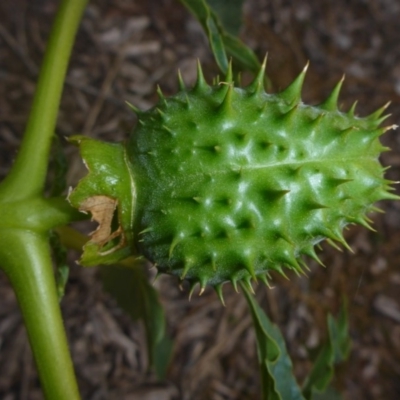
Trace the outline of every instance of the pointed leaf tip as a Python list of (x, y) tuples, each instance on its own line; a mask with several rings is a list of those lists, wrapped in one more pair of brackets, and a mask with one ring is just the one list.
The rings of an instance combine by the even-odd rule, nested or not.
[(308, 62), (300, 73), (288, 87), (278, 94), (283, 99), (290, 105), (296, 104), (300, 102), (301, 98), (301, 93), (305, 77), (309, 66), (309, 62)]

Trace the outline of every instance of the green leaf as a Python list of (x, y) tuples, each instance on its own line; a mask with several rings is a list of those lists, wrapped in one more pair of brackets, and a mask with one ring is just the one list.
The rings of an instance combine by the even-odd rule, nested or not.
[(335, 365), (343, 361), (348, 357), (350, 346), (350, 341), (348, 331), (348, 323), (346, 302), (344, 302), (339, 314), (337, 321), (329, 314), (327, 318), (329, 337), (328, 342), (321, 348), (313, 367), (303, 386), (303, 395), (307, 400), (321, 398), (316, 396), (324, 393), (333, 377)]
[(312, 400), (342, 400), (343, 398), (340, 393), (336, 391), (337, 390), (330, 386), (328, 386), (326, 390), (322, 393), (320, 393), (314, 392), (312, 396)]
[[(236, 37), (231, 35), (224, 35), (223, 39), (225, 47), (229, 55), (240, 65), (244, 68), (247, 69), (255, 74), (260, 70), (261, 65), (253, 51), (240, 40)], [(269, 79), (266, 77), (267, 81)]]
[(205, 0), (180, 0), (198, 20), (202, 26), (207, 36), (216, 61), (220, 70), (224, 73), (226, 73), (228, 66), (228, 59), (226, 54), (220, 29), (219, 28), (217, 19), (207, 4)]
[(230, 34), (236, 36), (238, 35), (242, 24), (242, 9), (244, 0), (207, 0), (207, 2), (212, 9), (218, 17), (224, 29)]
[(166, 325), (165, 317), (163, 308), (159, 300), (157, 291), (149, 283), (144, 270), (145, 263), (140, 261), (134, 263), (131, 268), (118, 266), (102, 266), (100, 270), (102, 280), (104, 287), (116, 300), (119, 306), (131, 316), (134, 321), (142, 320), (146, 330), (147, 343), (150, 366), (155, 368), (157, 376), (160, 380), (164, 379), (171, 355), (172, 347), (172, 342), (167, 336), (165, 331)]
[(225, 74), (228, 68), (228, 59), (226, 53), (223, 39), (216, 23), (217, 22), (213, 16), (209, 15), (206, 20), (206, 31), (207, 31), (210, 44), (212, 50), (217, 63), (222, 72), (223, 71)]
[(70, 203), (81, 211), (92, 214), (92, 219), (100, 224), (96, 231), (92, 233), (91, 239), (85, 245), (80, 263), (85, 266), (92, 266), (100, 264), (112, 264), (124, 259), (132, 254), (133, 244), (133, 220), (136, 191), (133, 178), (127, 163), (126, 151), (123, 145), (102, 142), (81, 136), (73, 136), (70, 141), (79, 145), (82, 157), (89, 171), (87, 175), (83, 178), (69, 196)]
[[(228, 56), (230, 56), (243, 67), (255, 73), (259, 70), (260, 64), (254, 52), (234, 35), (230, 33), (237, 29), (236, 22), (228, 24), (228, 20), (232, 17), (226, 14), (226, 9), (231, 7), (231, 2), (227, 2), (210, 0), (208, 5), (205, 0), (180, 0), (197, 19), (202, 26), (207, 36), (216, 61), (220, 69), (223, 73), (227, 73), (228, 63)], [(234, 1), (232, 12), (237, 17), (238, 5), (238, 0)]]
[(174, 342), (170, 338), (170, 337), (165, 334), (160, 341), (154, 346), (152, 359), (153, 359), (154, 368), (156, 375), (159, 380), (164, 380), (170, 363)]
[(266, 315), (256, 302), (249, 290), (242, 282), (241, 286), (251, 311), (254, 327), (256, 332), (257, 342), (258, 356), (260, 364), (263, 390), (263, 400), (305, 400), (297, 383), (292, 371), (292, 363), (289, 355), (287, 352), (284, 340), (277, 326), (271, 323)]

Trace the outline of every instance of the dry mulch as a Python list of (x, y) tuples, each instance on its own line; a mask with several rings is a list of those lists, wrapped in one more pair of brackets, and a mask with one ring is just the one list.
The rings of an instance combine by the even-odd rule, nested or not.
[[(83, 398), (92, 400), (259, 399), (260, 385), (257, 368), (254, 333), (244, 299), (227, 284), (224, 289), (227, 307), (223, 308), (210, 288), (203, 296), (187, 301), (187, 291), (180, 292), (174, 279), (166, 276), (156, 283), (167, 314), (169, 332), (176, 343), (166, 382), (158, 382), (147, 371), (143, 326), (130, 320), (103, 291), (96, 269), (83, 269), (73, 264), (78, 255), (71, 254), (71, 276), (62, 305), (73, 357)], [(387, 213), (372, 215), (377, 233), (356, 227), (350, 229), (346, 236), (355, 253), (339, 252), (325, 245), (321, 254), (326, 270), (310, 262), (311, 271), (306, 279), (292, 276), (290, 282), (276, 276), (272, 291), (260, 286), (256, 289), (259, 302), (283, 331), (294, 361), (296, 375), (302, 380), (310, 367), (309, 355), (326, 337), (326, 312), (337, 313), (343, 295), (348, 296), (352, 350), (349, 361), (339, 369), (335, 383), (348, 400), (395, 400), (400, 398), (400, 218), (400, 202), (383, 202), (381, 206)], [(196, 58), (202, 60), (209, 78), (217, 72), (204, 35), (196, 22), (176, 0), (91, 1), (86, 13), (77, 40), (64, 92), (57, 131), (62, 136), (80, 133), (117, 142), (126, 138), (136, 120), (125, 104), (126, 100), (145, 110), (157, 101), (155, 90), (158, 82), (167, 95), (177, 90), (176, 70), (180, 69), (187, 84), (194, 82)], [(395, 0), (353, 0), (321, 1), (247, 0), (244, 7), (245, 15), (242, 37), (261, 57), (269, 53), (268, 73), (278, 89), (285, 87), (309, 60), (311, 64), (304, 90), (304, 101), (315, 104), (322, 100), (345, 72), (346, 78), (341, 99), (346, 110), (357, 98), (359, 115), (365, 115), (391, 100), (389, 124), (400, 122), (400, 4)], [(21, 138), (50, 25), (58, 2), (47, 0), (35, 1), (16, 0), (0, 3), (0, 177), (7, 173)], [(15, 298), (5, 276), (0, 274), (0, 398), (7, 400), (33, 400), (42, 398), (32, 358)], [(392, 166), (386, 177), (400, 180), (400, 141), (398, 132), (390, 131), (382, 141), (393, 149), (382, 156), (383, 164)], [(68, 181), (72, 184), (85, 172), (74, 148), (66, 147), (70, 162)]]

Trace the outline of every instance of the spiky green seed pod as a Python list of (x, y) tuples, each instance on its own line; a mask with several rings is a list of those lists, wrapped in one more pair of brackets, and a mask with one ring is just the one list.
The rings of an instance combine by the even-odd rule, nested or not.
[[(346, 225), (356, 223), (370, 228), (367, 213), (374, 209), (373, 204), (381, 199), (398, 199), (391, 191), (390, 182), (383, 178), (384, 169), (377, 158), (385, 150), (378, 137), (391, 127), (379, 127), (385, 118), (383, 107), (366, 118), (355, 117), (353, 106), (348, 113), (339, 112), (337, 105), (342, 80), (323, 103), (315, 107), (301, 103), (301, 89), (306, 69), (283, 92), (268, 95), (263, 89), (265, 62), (260, 73), (247, 88), (234, 87), (231, 70), (219, 85), (210, 86), (206, 83), (199, 64), (197, 81), (193, 88), (187, 89), (180, 78), (180, 92), (167, 100), (159, 90), (160, 102), (148, 112), (133, 109), (138, 115), (138, 123), (125, 148), (119, 145), (80, 144), (90, 170), (89, 175), (70, 196), (71, 202), (82, 209), (94, 211), (86, 200), (90, 195), (103, 214), (104, 198), (111, 211), (118, 207), (120, 228), (112, 234), (107, 233), (86, 249), (87, 264), (98, 262), (105, 256), (109, 262), (126, 255), (129, 245), (153, 262), (161, 272), (171, 273), (200, 286), (213, 285), (221, 297), (221, 283), (231, 281), (235, 287), (240, 279), (247, 283), (258, 278), (267, 283), (268, 271), (275, 270), (284, 273), (283, 266), (301, 273), (305, 267), (303, 255), (319, 260), (313, 247), (326, 238), (334, 246), (336, 241), (348, 248), (341, 232)], [(118, 244), (103, 245), (108, 241), (120, 236)], [(104, 159), (112, 160), (104, 167)]]
[(277, 94), (266, 94), (263, 88), (264, 67), (251, 85), (245, 88), (234, 87), (230, 71), (224, 81), (215, 86), (207, 85), (199, 65), (197, 81), (193, 88), (187, 90), (181, 80), (179, 93), (167, 100), (161, 93), (159, 103), (147, 112), (138, 112), (139, 122), (129, 141), (127, 148), (137, 192), (135, 227), (139, 251), (155, 264), (160, 271), (174, 274), (193, 283), (217, 285), (225, 282), (263, 278), (269, 270), (282, 271), (283, 265), (301, 273), (304, 265), (302, 255), (318, 259), (313, 247), (326, 238), (348, 247), (341, 233), (346, 225), (356, 223), (369, 227), (367, 215), (377, 200), (398, 198), (390, 192), (389, 182), (383, 178), (383, 169), (378, 160), (379, 154), (386, 149), (380, 144), (378, 137), (391, 127), (379, 128), (385, 106), (366, 118), (355, 117), (353, 108), (347, 113), (339, 112), (337, 105), (342, 80), (320, 106), (309, 106), (301, 103), (301, 89), (305, 74), (305, 69), (287, 89)]

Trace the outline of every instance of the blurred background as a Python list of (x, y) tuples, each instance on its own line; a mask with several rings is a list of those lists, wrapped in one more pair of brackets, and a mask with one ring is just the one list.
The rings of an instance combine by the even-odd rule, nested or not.
[[(224, 286), (225, 308), (211, 289), (187, 301), (188, 292), (179, 290), (176, 279), (166, 276), (154, 283), (166, 311), (168, 330), (175, 343), (166, 381), (159, 382), (149, 373), (143, 324), (132, 321), (103, 290), (96, 268), (81, 269), (75, 262), (79, 254), (70, 252), (70, 276), (62, 306), (68, 336), (83, 399), (98, 400), (199, 400), (258, 399), (260, 390), (254, 332), (245, 300), (228, 285)], [(311, 368), (310, 358), (326, 337), (326, 313), (336, 314), (345, 295), (348, 299), (352, 351), (348, 362), (339, 368), (334, 383), (347, 400), (400, 399), (400, 203), (386, 201), (379, 205), (387, 213), (371, 215), (377, 233), (353, 226), (345, 234), (354, 254), (324, 245), (320, 256), (327, 269), (309, 262), (310, 272), (306, 278), (289, 274), (290, 281), (274, 275), (273, 288), (256, 287), (258, 300), (271, 319), (281, 327), (294, 363), (295, 375), (301, 380)], [(111, 141), (125, 141), (135, 124), (135, 117), (126, 105), (126, 100), (143, 110), (157, 103), (156, 84), (168, 95), (177, 92), (177, 69), (190, 86), (196, 78), (196, 59), (202, 60), (206, 77), (211, 80), (218, 72), (206, 38), (199, 24), (177, 0), (97, 0), (89, 3), (78, 35), (69, 70), (58, 120), (57, 133), (61, 139), (77, 133)], [(387, 125), (400, 124), (400, 3), (396, 0), (244, 0), (243, 23), (240, 36), (262, 59), (268, 51), (268, 73), (276, 91), (285, 88), (309, 60), (310, 66), (303, 92), (304, 103), (317, 104), (324, 99), (342, 75), (346, 75), (341, 97), (341, 109), (346, 110), (358, 99), (357, 114), (364, 116), (391, 100)], [(50, 27), (58, 2), (53, 0), (5, 0), (0, 3), (0, 179), (5, 176), (12, 163), (24, 129)], [(0, 274), (0, 398), (4, 400), (34, 400), (42, 398), (34, 365), (16, 300), (4, 274)], [(382, 155), (382, 163), (390, 168), (385, 175), (391, 180), (400, 181), (400, 131), (388, 131), (381, 141), (393, 150)], [(76, 149), (64, 142), (69, 165), (68, 184), (73, 186), (85, 171)]]

